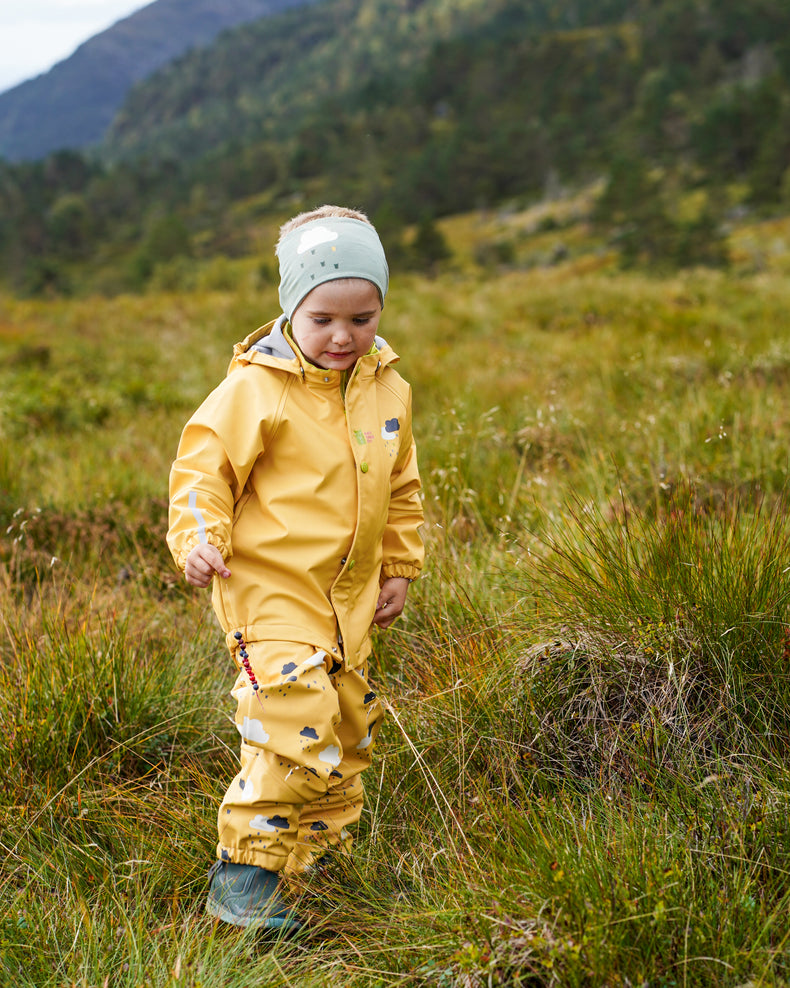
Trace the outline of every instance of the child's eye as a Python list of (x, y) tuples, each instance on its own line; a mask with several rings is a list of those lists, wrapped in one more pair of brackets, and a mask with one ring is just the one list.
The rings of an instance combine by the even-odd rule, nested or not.
[(322, 326), (326, 325), (331, 321), (325, 317), (314, 317), (313, 322), (317, 325)]
[(353, 321), (356, 325), (360, 325), (360, 326), (368, 324), (370, 321), (371, 317), (366, 316), (364, 317), (355, 317)]

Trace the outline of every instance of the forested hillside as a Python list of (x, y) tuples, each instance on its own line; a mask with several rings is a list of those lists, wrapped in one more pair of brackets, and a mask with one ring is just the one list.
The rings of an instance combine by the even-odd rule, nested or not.
[(61, 148), (82, 148), (96, 143), (101, 139), (132, 85), (183, 53), (212, 41), (224, 29), (310, 0), (157, 0), (87, 41), (70, 56), (45, 73), (0, 94), (0, 155), (10, 160), (34, 159)]
[(589, 0), (560, 0), (533, 4), (518, 0), (473, 1), (462, 6), (437, 0), (331, 0), (312, 12), (251, 25), (157, 75), (134, 90), (110, 131), (106, 148), (114, 157), (136, 154), (192, 161), (204, 157), (235, 158), (238, 147), (256, 148), (260, 159), (269, 161), (267, 181), (319, 176), (377, 203), (389, 198), (415, 218), (425, 210), (443, 212), (540, 188), (552, 172), (576, 179), (608, 167), (614, 153), (698, 173), (696, 182), (746, 178), (760, 201), (775, 198), (790, 152), (790, 7), (780, 2), (678, 0), (594, 3)]
[(282, 211), (297, 200), (342, 199), (362, 204), (387, 228), (515, 199), (530, 200), (557, 186), (604, 182), (592, 222), (611, 235), (626, 262), (726, 263), (720, 225), (734, 209), (781, 210), (790, 195), (790, 10), (783, 0), (636, 0), (560, 0), (527, 4), (521, 0), (324, 0), (309, 10), (287, 12), (226, 33), (212, 47), (186, 55), (135, 87), (113, 124), (99, 160), (62, 154), (42, 163), (2, 169), (0, 251), (16, 286), (55, 287), (85, 263), (116, 264), (124, 257), (126, 283), (142, 283), (159, 261), (192, 253), (249, 251), (247, 229), (258, 215)]

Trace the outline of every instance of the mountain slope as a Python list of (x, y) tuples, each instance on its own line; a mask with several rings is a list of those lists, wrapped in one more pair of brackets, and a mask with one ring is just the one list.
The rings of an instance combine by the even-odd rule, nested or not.
[(294, 128), (321, 123), (324, 133), (353, 114), (381, 107), (387, 113), (414, 101), (413, 82), (428, 66), (451, 85), (466, 84), (462, 65), (454, 65), (448, 74), (434, 56), (441, 46), (462, 45), (461, 61), (472, 66), (481, 59), (481, 43), (509, 58), (508, 49), (557, 32), (617, 23), (628, 6), (627, 0), (612, 0), (594, 5), (574, 0), (541, 0), (528, 4), (521, 0), (325, 0), (312, 8), (309, 19), (291, 15), (253, 24), (244, 32), (230, 32), (208, 49), (192, 53), (133, 89), (108, 132), (103, 146), (111, 158), (199, 154), (216, 141), (260, 140), (263, 134), (278, 141), (293, 136)]
[(300, 202), (345, 201), (362, 207), (396, 238), (406, 224), (517, 200), (532, 201), (557, 187), (599, 184), (603, 189), (591, 219), (627, 263), (724, 264), (723, 223), (743, 209), (778, 210), (790, 204), (790, 6), (783, 0), (675, 0), (321, 0), (308, 10), (292, 9), (222, 33), (211, 46), (184, 55), (133, 87), (104, 141), (89, 158), (64, 152), (40, 162), (0, 165), (0, 279), (33, 291), (49, 290), (94, 265), (127, 266), (113, 284), (140, 286), (158, 266), (182, 258), (245, 253), (254, 249), (256, 217), (279, 214)]
[(189, 50), (209, 44), (225, 29), (303, 4), (308, 0), (157, 0), (84, 43), (67, 59), (59, 63), (49, 71), (0, 95), (0, 155), (10, 160), (37, 159), (58, 148), (83, 148), (100, 140), (133, 84)]
[[(380, 205), (387, 200), (408, 219), (462, 210), (471, 204), (536, 190), (557, 178), (574, 181), (608, 173), (614, 156), (686, 173), (681, 182), (748, 181), (756, 200), (773, 201), (790, 161), (790, 11), (785, 0), (720, 0), (714, 9), (704, 0), (435, 0), (323, 0), (306, 17), (289, 13), (224, 34), (209, 49), (192, 53), (134, 88), (109, 130), (102, 149), (110, 161), (168, 160), (202, 183), (222, 171), (228, 188), (245, 195), (273, 185), (321, 178), (339, 194)], [(259, 164), (242, 176), (245, 157)]]

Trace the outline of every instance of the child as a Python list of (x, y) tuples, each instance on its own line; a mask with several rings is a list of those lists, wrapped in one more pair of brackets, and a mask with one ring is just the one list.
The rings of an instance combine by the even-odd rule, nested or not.
[(241, 765), (220, 806), (218, 860), (211, 869), (207, 912), (231, 924), (294, 931), (301, 924), (280, 896), (280, 873), (299, 874), (328, 849), (349, 846), (349, 827), (359, 819), (363, 800), (361, 773), (368, 765), (383, 711), (366, 678), (372, 623), (386, 629), (404, 608), (408, 587), (422, 567), (420, 484), (411, 427), (411, 390), (392, 366), (399, 358), (377, 332), (388, 284), (388, 267), (378, 235), (364, 213), (327, 205), (284, 224), (278, 245), (282, 315), (235, 346), (228, 375), (186, 424), (171, 474), (169, 548), (190, 585), (206, 588), (213, 581), (213, 604), (239, 672), (232, 694), (237, 702), (236, 724), (241, 736)]

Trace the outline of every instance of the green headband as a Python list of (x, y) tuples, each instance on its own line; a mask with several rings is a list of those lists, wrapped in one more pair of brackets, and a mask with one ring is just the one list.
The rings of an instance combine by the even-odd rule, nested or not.
[(313, 220), (294, 229), (284, 236), (277, 249), (280, 269), (279, 297), (283, 311), (289, 320), (309, 292), (318, 285), (336, 279), (359, 278), (372, 282), (378, 289), (382, 304), (388, 288), (388, 268), (383, 248), (374, 227), (366, 222), (347, 217), (328, 217)]

